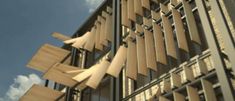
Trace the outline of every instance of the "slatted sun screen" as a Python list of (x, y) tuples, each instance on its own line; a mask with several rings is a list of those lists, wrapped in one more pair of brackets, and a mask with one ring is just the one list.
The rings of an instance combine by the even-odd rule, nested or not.
[(134, 12), (139, 15), (142, 16), (143, 16), (143, 13), (142, 4), (141, 0), (134, 0)]
[(177, 9), (172, 8), (173, 19), (175, 24), (175, 29), (177, 38), (178, 46), (178, 47), (186, 52), (189, 52), (188, 46), (185, 33), (184, 29), (183, 24), (180, 13), (176, 10)]
[(100, 65), (98, 69), (97, 67), (97, 69), (88, 80), (86, 83), (87, 86), (92, 88), (95, 89), (96, 89), (102, 80), (102, 79), (105, 75), (108, 68), (110, 64), (110, 62), (106, 60), (103, 60)]
[[(78, 82), (72, 79), (73, 75), (69, 75), (69, 74), (64, 72), (67, 72), (63, 70), (65, 70), (66, 67), (61, 66), (63, 65), (57, 64), (55, 65), (46, 72), (43, 76), (44, 80), (45, 79), (51, 80), (56, 82), (67, 86), (72, 87), (78, 83)], [(80, 72), (77, 72), (78, 75), (80, 73), (84, 71), (82, 69)], [(60, 69), (60, 68), (64, 68), (64, 69)], [(79, 70), (78, 68), (77, 70)]]
[(128, 19), (133, 21), (136, 22), (136, 16), (134, 12), (133, 13), (134, 9), (134, 1), (136, 0), (127, 0), (127, 6), (128, 4), (127, 8), (128, 6), (127, 10), (128, 8), (128, 14), (127, 12), (128, 16)]
[(63, 95), (63, 93), (58, 91), (53, 90), (49, 88), (41, 86), (34, 84), (36, 85), (34, 85), (18, 100), (21, 101), (54, 101), (58, 98)]
[(155, 23), (153, 23), (153, 28), (154, 40), (155, 44), (156, 58), (157, 62), (159, 62), (159, 63), (167, 65), (166, 53), (165, 50), (164, 41), (163, 34), (161, 30), (161, 27)]
[(37, 52), (32, 58), (27, 65), (27, 67), (29, 67), (33, 69), (35, 69), (42, 72), (45, 72), (56, 63), (59, 62), (61, 62), (64, 58), (70, 54), (70, 52), (64, 49), (48, 44), (44, 44)]
[(199, 34), (196, 23), (192, 10), (192, 9), (189, 3), (184, 0), (182, 0), (183, 8), (184, 8), (184, 12), (186, 16), (186, 19), (187, 23), (190, 36), (191, 40), (197, 43), (197, 44), (201, 44), (201, 42)]
[(146, 57), (147, 67), (152, 70), (157, 71), (156, 57), (155, 52), (154, 44), (153, 33), (147, 30), (144, 30), (145, 39), (144, 37), (145, 41), (145, 47)]
[(143, 75), (146, 76), (147, 76), (147, 67), (145, 49), (145, 45), (144, 38), (143, 38), (140, 36), (136, 35), (137, 50), (137, 58), (138, 64), (137, 62), (138, 66), (138, 73)]
[(111, 74), (110, 75), (115, 77), (117, 78), (122, 69), (123, 66), (126, 61), (127, 57), (127, 48), (124, 46), (120, 46), (110, 65), (107, 71), (107, 74)]
[(130, 27), (130, 24), (128, 20), (128, 11), (127, 0), (122, 0), (121, 3), (122, 1), (122, 6), (121, 4), (122, 10), (121, 8), (122, 12), (121, 11), (122, 15), (122, 20), (121, 18), (122, 22), (122, 25), (126, 27)]
[(53, 37), (57, 39), (63, 41), (72, 39), (70, 37), (57, 32), (53, 32), (52, 34), (52, 38)]
[(95, 39), (96, 27), (94, 26), (91, 30), (91, 32), (88, 37), (88, 39), (84, 47), (84, 49), (85, 49), (91, 52), (93, 51), (95, 43)]
[(86, 43), (89, 37), (89, 36), (91, 33), (89, 31), (85, 33), (80, 39), (76, 40), (76, 42), (72, 44), (72, 46), (78, 49), (84, 48), (84, 46)]
[(137, 80), (137, 58), (136, 45), (135, 43), (129, 40), (128, 41), (127, 57), (126, 70), (126, 76), (134, 80)]
[(171, 25), (168, 18), (163, 15), (162, 16), (162, 21), (164, 32), (166, 47), (167, 51), (167, 55), (173, 57), (171, 58), (177, 59), (177, 55), (176, 50), (174, 39), (173, 32)]

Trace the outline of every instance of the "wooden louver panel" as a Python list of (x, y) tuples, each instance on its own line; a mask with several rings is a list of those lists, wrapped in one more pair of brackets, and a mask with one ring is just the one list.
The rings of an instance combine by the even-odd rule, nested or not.
[(174, 101), (185, 101), (185, 96), (179, 93), (174, 91), (173, 93)]
[(97, 69), (98, 67), (99, 69), (99, 64), (96, 64), (94, 65), (88, 69), (81, 73), (73, 77), (73, 79), (77, 81), (77, 82), (81, 82), (85, 80), (91, 76)]
[(189, 81), (193, 81), (194, 79), (193, 73), (191, 69), (185, 66), (183, 66), (183, 69), (181, 77), (181, 82), (184, 83), (188, 82)]
[(72, 44), (72, 46), (78, 49), (83, 48), (84, 48), (85, 45), (91, 33), (89, 31), (87, 32), (82, 36), (75, 41), (76, 42)]
[(53, 32), (52, 35), (53, 37), (57, 39), (63, 41), (68, 40), (72, 39), (71, 38), (67, 36), (57, 32)]
[(150, 19), (143, 17), (143, 24), (147, 27), (151, 27), (152, 25), (152, 19)]
[(170, 0), (171, 5), (176, 6), (178, 4), (178, 0)]
[(143, 16), (143, 11), (142, 7), (141, 0), (134, 0), (134, 12), (139, 15), (142, 16)]
[(112, 76), (116, 77), (117, 78), (122, 69), (123, 65), (126, 61), (127, 57), (127, 48), (124, 46), (120, 46), (110, 65), (107, 71), (107, 73), (111, 75)]
[(159, 96), (159, 101), (170, 101), (170, 100), (162, 96)]
[(19, 100), (20, 101), (54, 101), (58, 98), (63, 95), (63, 93), (49, 88), (41, 86), (34, 84)]
[(121, 14), (122, 12), (122, 25), (127, 27), (131, 26), (130, 25), (128, 18), (128, 11), (127, 0), (122, 0), (122, 6), (121, 4), (122, 10)]
[(136, 0), (127, 0), (128, 8), (128, 19), (133, 20), (131, 21), (136, 21), (136, 16), (134, 12), (133, 13), (134, 9), (134, 1)]
[(141, 74), (145, 76), (147, 76), (147, 68), (146, 59), (145, 44), (144, 39), (140, 36), (136, 35), (137, 50), (137, 54), (138, 68), (138, 73)]
[(201, 42), (199, 34), (196, 23), (192, 10), (191, 6), (190, 5), (189, 3), (184, 0), (182, 0), (182, 2), (184, 10), (186, 16), (186, 20), (187, 22), (188, 28), (190, 35), (191, 40), (197, 43), (197, 44), (201, 44)]
[(174, 39), (172, 28), (168, 18), (163, 15), (162, 16), (162, 20), (164, 32), (166, 47), (167, 51), (167, 55), (173, 57), (171, 58), (177, 59), (176, 49)]
[(181, 79), (180, 75), (173, 73), (171, 73), (171, 79), (170, 77), (171, 83), (171, 88), (180, 87), (181, 85)]
[(140, 25), (136, 23), (135, 26), (136, 24), (136, 32), (139, 33), (143, 33), (144, 31), (141, 25)]
[(194, 88), (190, 86), (186, 86), (188, 97), (189, 101), (200, 101), (199, 95), (197, 89)]
[(160, 64), (165, 64), (166, 66), (167, 62), (165, 48), (164, 43), (163, 32), (162, 34), (161, 28), (160, 26), (154, 23), (153, 24), (153, 31), (155, 44), (156, 58), (157, 62), (162, 63)]
[(96, 89), (104, 76), (105, 76), (107, 70), (110, 64), (111, 63), (105, 60), (103, 61), (102, 61), (99, 67), (98, 69), (97, 67), (97, 69), (92, 75), (86, 83), (86, 85), (94, 89)]
[(168, 13), (169, 11), (167, 6), (161, 3), (160, 4), (161, 12), (164, 14)]
[(157, 20), (159, 20), (161, 17), (159, 12), (151, 11), (151, 13), (152, 19)]
[(214, 91), (212, 83), (209, 82), (209, 81), (202, 79), (201, 80), (201, 81), (204, 93), (206, 101), (217, 101), (216, 94), (215, 96), (215, 91)]
[(128, 43), (127, 56), (126, 71), (126, 76), (134, 80), (138, 79), (137, 78), (137, 58), (136, 45), (133, 41), (132, 43), (129, 39)]
[[(98, 21), (95, 23), (96, 27), (96, 33), (95, 44), (95, 48), (101, 50), (103, 50), (103, 48), (101, 44), (100, 43), (100, 35), (101, 25), (99, 21)], [(98, 17), (99, 19), (99, 16)]]
[(173, 18), (175, 25), (175, 29), (178, 43), (178, 47), (184, 51), (187, 52), (189, 52), (188, 46), (185, 33), (184, 29), (183, 24), (180, 13), (175, 9), (173, 8), (172, 10)]
[[(46, 72), (43, 76), (44, 80), (45, 79), (51, 80), (56, 82), (67, 86), (72, 87), (75, 85), (76, 85), (77, 82), (71, 78), (74, 76), (69, 74), (70, 73), (64, 73), (67, 72), (63, 70), (66, 68), (67, 67), (63, 67), (65, 66), (58, 64), (56, 64)], [(77, 71), (76, 75), (77, 74), (78, 74), (82, 72), (82, 71), (81, 69), (80, 72)], [(60, 69), (63, 68), (64, 68), (64, 69)], [(78, 70), (80, 69), (76, 69)]]
[(33, 69), (35, 69), (42, 72), (45, 72), (56, 63), (59, 62), (61, 62), (65, 57), (69, 55), (70, 52), (64, 49), (48, 44), (44, 44), (37, 52), (32, 58), (28, 64), (27, 63), (27, 67), (29, 67)]
[(150, 0), (141, 0), (142, 2), (142, 7), (146, 8), (146, 9), (150, 10)]
[(144, 30), (145, 38), (145, 44), (146, 58), (147, 66), (148, 68), (153, 70), (156, 71), (157, 71), (156, 57), (155, 53), (154, 44), (153, 33), (147, 30)]
[(94, 26), (91, 30), (91, 32), (88, 37), (88, 39), (84, 47), (84, 49), (85, 49), (91, 52), (93, 51), (95, 43), (95, 37), (96, 29)]
[[(105, 33), (105, 28), (106, 24), (105, 26), (106, 20), (106, 19), (102, 17), (100, 17), (101, 22), (100, 31), (100, 44), (106, 46), (108, 45), (107, 41), (105, 40), (106, 36)], [(106, 15), (105, 13), (104, 15)]]

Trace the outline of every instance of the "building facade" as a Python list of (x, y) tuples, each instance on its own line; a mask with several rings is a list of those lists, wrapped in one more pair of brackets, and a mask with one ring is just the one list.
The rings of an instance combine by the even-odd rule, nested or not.
[[(52, 100), (65, 101), (235, 101), (235, 46), (234, 42), (235, 36), (235, 15), (234, 11), (235, 7), (235, 0), (105, 0), (75, 33), (72, 37), (65, 36), (59, 33), (54, 33), (51, 35), (66, 44), (62, 47), (58, 47), (47, 44), (43, 45), (28, 64), (28, 67), (41, 71), (46, 82), (45, 86), (33, 85), (20, 100), (25, 101), (39, 101), (48, 101)], [(48, 87), (49, 82), (54, 83), (54, 87)]]

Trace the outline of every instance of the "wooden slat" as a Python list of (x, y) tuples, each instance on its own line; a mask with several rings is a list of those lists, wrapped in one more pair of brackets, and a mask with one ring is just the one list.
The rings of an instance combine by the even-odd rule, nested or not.
[(85, 41), (87, 41), (84, 47), (84, 49), (85, 49), (91, 52), (93, 51), (95, 43), (95, 37), (96, 29), (94, 26), (91, 30), (91, 32), (88, 37), (88, 40)]
[(161, 93), (165, 93), (170, 91), (171, 90), (171, 86), (170, 81), (168, 81), (165, 79), (164, 78), (162, 82), (160, 82), (161, 92)]
[(136, 36), (137, 50), (137, 54), (138, 68), (138, 73), (141, 74), (145, 76), (147, 76), (147, 65), (146, 60), (145, 43), (143, 38), (137, 35)]
[(207, 74), (208, 72), (208, 70), (204, 61), (200, 59), (197, 58), (196, 61), (197, 61), (198, 69), (199, 69), (201, 74)]
[(126, 70), (126, 76), (134, 80), (137, 80), (137, 59), (136, 44), (134, 42), (128, 41), (127, 57)]
[(182, 2), (184, 10), (186, 16), (186, 20), (187, 22), (188, 28), (190, 35), (191, 40), (197, 43), (197, 44), (201, 44), (201, 42), (199, 34), (195, 20), (192, 10), (192, 9), (189, 3), (184, 0), (182, 0)]
[(64, 64), (60, 63), (56, 63), (52, 68), (53, 68), (59, 71), (68, 75), (72, 77), (76, 76), (77, 74), (82, 72), (86, 70), (84, 69), (79, 68), (81, 67), (76, 67), (68, 65), (63, 63)]
[(106, 36), (106, 40), (110, 42), (112, 42), (112, 15), (107, 14), (106, 19), (106, 25), (105, 23), (106, 27), (105, 26), (106, 33), (105, 31)]
[(127, 0), (123, 0), (121, 1), (122, 3), (121, 7), (122, 9), (122, 13), (121, 11), (122, 15), (122, 25), (128, 27), (130, 27), (130, 23), (128, 19), (128, 9)]
[(193, 73), (191, 69), (185, 66), (183, 66), (183, 69), (181, 77), (181, 82), (184, 83), (188, 82), (189, 81), (193, 81), (194, 79)]
[[(73, 76), (66, 73), (64, 73), (66, 72), (62, 70), (64, 69), (59, 69), (59, 67), (63, 67), (64, 66), (60, 66), (56, 65), (54, 66), (47, 71), (43, 76), (44, 79), (46, 79), (54, 81), (60, 84), (66, 85), (67, 86), (72, 87), (78, 83), (78, 82), (72, 79)], [(79, 72), (77, 73), (78, 75), (79, 73)], [(79, 71), (81, 72), (83, 71)]]
[(58, 91), (56, 91), (52, 89), (45, 87), (34, 84), (19, 100), (20, 101), (54, 101), (58, 98), (63, 95), (63, 93)]
[(142, 7), (146, 8), (146, 9), (150, 10), (150, 0), (141, 0), (142, 2)]
[(147, 27), (151, 27), (152, 25), (152, 19), (150, 19), (143, 17), (143, 24)]
[(70, 37), (57, 32), (53, 32), (52, 34), (52, 38), (53, 37), (57, 39), (63, 41), (72, 39)]
[(73, 79), (77, 81), (77, 82), (81, 82), (85, 80), (91, 76), (97, 69), (98, 67), (99, 69), (99, 64), (96, 64), (94, 65), (85, 71), (73, 77)]
[(157, 71), (156, 57), (155, 52), (154, 41), (153, 37), (153, 33), (147, 30), (144, 30), (145, 40), (145, 46), (146, 58), (147, 66), (148, 68), (153, 70), (156, 71)]
[(85, 33), (85, 34), (75, 41), (76, 42), (72, 44), (72, 46), (78, 49), (84, 48), (85, 45), (89, 37), (89, 36), (91, 33), (89, 31)]
[(177, 0), (170, 0), (170, 4), (174, 6), (176, 6), (177, 5), (179, 1)]
[(156, 58), (157, 62), (162, 63), (160, 64), (165, 64), (166, 66), (167, 62), (165, 48), (164, 43), (163, 32), (162, 34), (161, 28), (160, 26), (154, 23), (153, 24), (153, 28), (154, 38), (155, 44)]
[(106, 10), (110, 15), (112, 12), (112, 8), (108, 6), (107, 6)]
[(156, 12), (151, 10), (151, 13), (152, 19), (157, 20), (159, 20), (161, 17), (159, 12)]
[(161, 3), (160, 2), (160, 7), (161, 11), (160, 9), (161, 13), (165, 14), (169, 12), (169, 10), (167, 6)]
[(61, 62), (70, 52), (61, 48), (48, 44), (44, 44), (37, 52), (32, 58), (27, 65), (27, 67), (29, 67), (33, 69), (35, 69), (42, 72), (45, 72), (56, 63), (59, 62)]
[(134, 12), (134, 1), (136, 0), (127, 0), (128, 8), (128, 19), (134, 21), (135, 23), (136, 19), (136, 16)]
[(134, 12), (139, 15), (142, 16), (143, 16), (143, 11), (142, 7), (141, 0), (134, 0)]
[(162, 20), (164, 32), (165, 40), (166, 47), (167, 51), (167, 55), (173, 57), (171, 58), (177, 59), (177, 55), (176, 50), (174, 38), (172, 28), (168, 18), (163, 15), (162, 16)]
[(180, 87), (181, 85), (181, 79), (180, 75), (173, 73), (171, 73), (171, 79), (170, 77), (171, 83), (171, 87), (172, 89), (176, 87)]
[(105, 75), (108, 68), (110, 64), (111, 63), (105, 60), (103, 61), (102, 61), (99, 67), (92, 75), (86, 83), (87, 86), (92, 88), (95, 89), (97, 88), (99, 84), (102, 80), (102, 79)]
[(110, 65), (107, 71), (107, 73), (111, 75), (112, 76), (116, 77), (117, 78), (122, 69), (123, 65), (126, 61), (127, 57), (127, 48), (124, 46), (120, 46)]
[(154, 96), (158, 96), (157, 97), (161, 95), (161, 90), (159, 86), (160, 85), (156, 85), (151, 88), (152, 92), (153, 97)]
[[(100, 37), (101, 23), (98, 21), (95, 23), (96, 27), (96, 35), (95, 44), (95, 48), (99, 50), (103, 50), (103, 47), (100, 43)], [(98, 20), (100, 18), (100, 16), (98, 16)]]
[[(100, 33), (100, 41), (99, 41), (101, 45), (108, 46), (107, 40), (106, 42), (105, 40), (106, 37), (105, 32), (105, 28), (106, 24), (105, 26), (106, 22), (106, 19), (102, 17), (100, 17), (101, 19)], [(106, 14), (105, 13), (105, 15), (106, 15)]]
[(159, 96), (159, 101), (170, 101), (170, 100), (162, 96)]
[(194, 88), (190, 86), (186, 86), (188, 97), (189, 101), (200, 101), (199, 95), (197, 89)]
[(174, 91), (173, 93), (174, 101), (185, 101), (185, 96), (179, 93)]
[(175, 25), (175, 29), (177, 38), (178, 46), (179, 48), (186, 52), (189, 52), (188, 45), (186, 38), (185, 32), (184, 29), (183, 24), (180, 13), (175, 9), (173, 8), (172, 10), (173, 18)]
[(214, 89), (213, 88), (213, 84), (206, 80), (202, 79), (201, 80), (201, 81), (203, 89), (204, 94), (206, 101), (217, 101), (217, 100)]
[(143, 33), (144, 31), (142, 26), (136, 23), (135, 26), (136, 24), (136, 33)]

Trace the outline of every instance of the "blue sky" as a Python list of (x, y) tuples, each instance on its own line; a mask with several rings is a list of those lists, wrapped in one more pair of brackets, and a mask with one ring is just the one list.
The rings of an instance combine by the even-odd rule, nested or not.
[(59, 46), (63, 43), (51, 37), (51, 33), (56, 31), (70, 36), (75, 32), (80, 25), (90, 14), (90, 12), (103, 0), (0, 0), (0, 70), (0, 98), (3, 98), (8, 90), (10, 85), (16, 82), (19, 75), (24, 76), (30, 78), (29, 74), (34, 73), (40, 76), (42, 75), (36, 71), (30, 69), (25, 66), (27, 63), (35, 53), (39, 47), (45, 43), (48, 43)]

